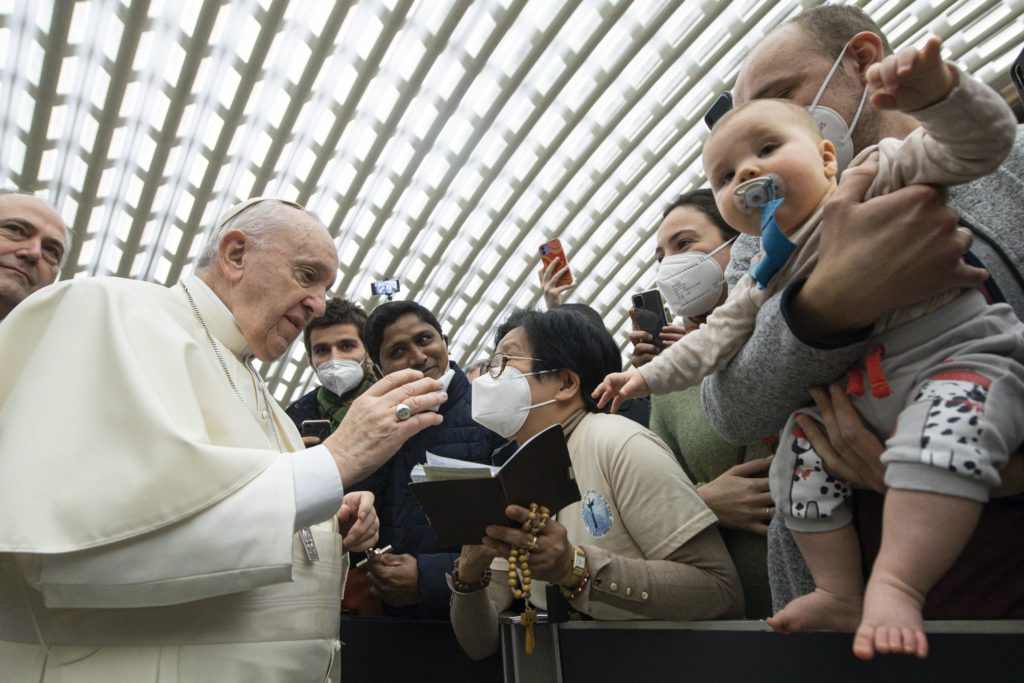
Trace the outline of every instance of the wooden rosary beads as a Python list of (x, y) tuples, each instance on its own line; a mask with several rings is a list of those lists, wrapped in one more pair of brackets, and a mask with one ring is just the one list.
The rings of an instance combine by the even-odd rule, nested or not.
[[(525, 548), (512, 547), (508, 559), (508, 585), (515, 599), (523, 599), (525, 604), (520, 623), (526, 629), (524, 651), (530, 655), (535, 647), (534, 625), (537, 619), (537, 612), (529, 604), (532, 578), (528, 563), (531, 551), (535, 551), (538, 546), (538, 535), (550, 518), (549, 508), (531, 502), (528, 520), (522, 524), (522, 530), (532, 535), (531, 543)], [(521, 581), (521, 588), (517, 587)]]

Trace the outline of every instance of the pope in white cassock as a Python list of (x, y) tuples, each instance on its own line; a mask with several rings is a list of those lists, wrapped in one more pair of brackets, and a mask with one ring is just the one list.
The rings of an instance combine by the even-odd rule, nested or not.
[(378, 524), (370, 495), (342, 491), (374, 471), (416, 432), (442, 419), (426, 409), (444, 402), (440, 383), (409, 370), (387, 376), (354, 403), (337, 431), (320, 446), (303, 450), (300, 436), (250, 364), (253, 357), (269, 362), (283, 354), (311, 318), (321, 314), (339, 265), (334, 244), (321, 222), (296, 204), (258, 198), (232, 209), (199, 259), (196, 274), (171, 287), (117, 278), (78, 279), (47, 287), (24, 300), (0, 326), (0, 680), (72, 683), (83, 681), (336, 681), (339, 669), (339, 602), (347, 566), (342, 549), (364, 549), (375, 541)]

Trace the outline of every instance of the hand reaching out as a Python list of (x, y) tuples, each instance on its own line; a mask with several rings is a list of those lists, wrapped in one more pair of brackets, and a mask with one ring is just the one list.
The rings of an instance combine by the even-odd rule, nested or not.
[(941, 40), (933, 35), (921, 49), (910, 47), (886, 57), (880, 62), (870, 66), (864, 74), (871, 92), (870, 103), (877, 108), (911, 112), (919, 110), (945, 99), (958, 83), (957, 70), (941, 59)]
[(642, 397), (650, 395), (649, 387), (640, 372), (635, 368), (622, 372), (609, 374), (594, 391), (590, 397), (597, 399), (597, 407), (602, 410), (611, 400), (611, 412), (615, 413), (626, 399)]

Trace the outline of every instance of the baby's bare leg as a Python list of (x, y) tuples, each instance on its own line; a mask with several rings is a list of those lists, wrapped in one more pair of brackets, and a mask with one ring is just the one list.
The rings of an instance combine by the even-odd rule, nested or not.
[(921, 611), (927, 593), (957, 559), (974, 530), (982, 509), (982, 504), (973, 500), (929, 492), (890, 489), (885, 500), (882, 544), (866, 589), (863, 617), (854, 639), (853, 652), (861, 659), (872, 659), (875, 653), (902, 653), (925, 657), (928, 650)]
[(813, 630), (832, 630), (852, 633), (860, 620), (864, 587), (861, 572), (859, 543), (854, 526), (848, 525), (838, 529), (821, 533), (791, 532), (817, 585), (815, 591), (794, 600), (767, 621), (776, 631), (783, 632)]

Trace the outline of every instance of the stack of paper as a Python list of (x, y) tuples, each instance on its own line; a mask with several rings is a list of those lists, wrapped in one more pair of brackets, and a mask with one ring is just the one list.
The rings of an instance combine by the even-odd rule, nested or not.
[(417, 464), (411, 471), (411, 482), (434, 481), (461, 479), (491, 478), (496, 475), (500, 468), (462, 460), (440, 456), (426, 452), (426, 464)]

